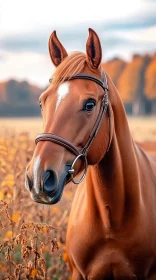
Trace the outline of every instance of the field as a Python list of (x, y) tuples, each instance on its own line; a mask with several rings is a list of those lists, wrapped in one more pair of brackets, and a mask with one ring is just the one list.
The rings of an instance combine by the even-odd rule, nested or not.
[[(35, 136), (41, 132), (42, 132), (42, 119), (40, 118), (0, 118), (0, 136), (5, 136), (8, 132), (14, 134), (18, 134), (24, 132), (29, 132), (30, 139), (31, 138), (35, 138)], [(148, 116), (150, 117), (139, 117), (137, 118), (133, 117), (129, 117), (128, 120), (132, 135), (135, 140), (139, 142), (152, 141), (156, 141), (156, 116), (154, 117)]]
[[(0, 239), (0, 279), (30, 279), (68, 280), (72, 278), (68, 269), (65, 241), (66, 230), (71, 203), (76, 187), (71, 185), (66, 187), (63, 197), (59, 204), (51, 206), (45, 206), (39, 205), (31, 201), (28, 193), (24, 188), (24, 177), (25, 167), (32, 155), (34, 148), (34, 139), (37, 134), (42, 131), (42, 121), (39, 119), (0, 119), (0, 200), (0, 224), (1, 228)], [(129, 118), (130, 129), (134, 138), (143, 148), (151, 153), (156, 154), (156, 117), (143, 119)]]

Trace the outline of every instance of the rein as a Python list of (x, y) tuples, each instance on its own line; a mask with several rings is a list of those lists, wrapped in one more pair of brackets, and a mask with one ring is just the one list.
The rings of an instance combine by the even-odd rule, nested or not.
[[(87, 155), (89, 148), (93, 141), (99, 129), (104, 116), (107, 111), (108, 115), (108, 122), (109, 120), (108, 127), (109, 139), (107, 148), (107, 152), (108, 152), (110, 145), (110, 112), (108, 96), (108, 87), (107, 80), (105, 72), (103, 72), (103, 79), (101, 80), (93, 76), (86, 74), (78, 74), (73, 76), (69, 79), (67, 80), (82, 79), (89, 80), (93, 81), (102, 87), (104, 91), (104, 94), (102, 99), (101, 104), (100, 110), (97, 118), (92, 130), (86, 143), (84, 147), (80, 150), (69, 141), (66, 139), (60, 136), (54, 134), (48, 133), (42, 133), (37, 136), (35, 140), (36, 144), (41, 141), (48, 141), (53, 142), (66, 148), (67, 149), (76, 156), (68, 172), (71, 176), (71, 181), (76, 184), (78, 184), (82, 182), (86, 175), (88, 166), (87, 159)], [(74, 177), (74, 171), (75, 173), (74, 167), (78, 159), (81, 159), (79, 158), (84, 158), (85, 166), (84, 173), (80, 180), (75, 182)]]

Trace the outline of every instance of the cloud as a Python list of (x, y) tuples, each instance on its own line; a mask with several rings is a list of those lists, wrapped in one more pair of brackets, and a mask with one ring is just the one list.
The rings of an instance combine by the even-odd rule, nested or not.
[(113, 31), (110, 38), (114, 38), (114, 43), (110, 49), (109, 44), (108, 42), (108, 45), (103, 45), (104, 54), (104, 58), (107, 60), (110, 59), (115, 56), (119, 56), (127, 60), (130, 60), (133, 53), (138, 53), (142, 54), (147, 53), (154, 53), (156, 49), (156, 24), (155, 26), (147, 28), (141, 28), (134, 30), (125, 30)]
[(0, 61), (0, 71), (1, 75), (0, 79), (3, 80), (7, 80), (9, 76), (9, 78), (13, 78), (19, 80), (28, 80), (35, 84), (38, 84), (45, 87), (48, 83), (49, 79), (51, 76), (54, 68), (49, 57), (42, 54), (32, 53), (28, 52), (16, 53), (12, 53), (4, 52), (2, 57), (5, 57), (5, 62), (4, 60)]
[[(106, 1), (100, 0), (96, 0), (96, 6), (90, 5), (89, 1), (79, 0), (79, 5), (75, 6), (74, 2), (70, 0), (62, 1), (60, 10), (60, 2), (56, 1), (46, 0), (46, 2), (37, 0), (29, 0), (25, 1), (15, 0), (13, 2), (9, 0), (1, 0), (0, 19), (0, 66), (1, 80), (9, 77), (13, 77), (21, 79), (28, 79), (33, 82), (45, 85), (48, 79), (51, 74), (52, 68), (48, 52), (48, 40), (52, 31), (56, 29), (59, 38), (69, 53), (74, 50), (85, 51), (85, 45), (88, 35), (88, 27), (92, 27), (98, 34), (101, 40), (103, 49), (103, 59), (107, 60), (115, 56), (119, 56), (129, 60), (133, 53), (155, 52), (156, 48), (156, 0), (133, 0), (129, 1), (121, 0), (116, 1), (112, 0)], [(68, 9), (69, 5), (71, 9)]]
[(100, 0), (96, 0), (93, 6), (89, 0), (79, 0), (77, 5), (75, 5), (75, 2), (71, 0), (61, 1), (54, 1), (48, 0), (44, 1), (38, 0), (22, 0), (24, 1), (18, 0), (11, 1), (9, 0), (1, 0), (1, 10), (0, 8), (1, 16), (1, 20), (0, 31), (5, 31), (6, 33), (8, 29), (10, 33), (18, 31), (22, 31), (31, 30), (33, 27), (41, 29), (45, 27), (50, 25), (52, 27), (64, 26), (82, 23), (83, 22), (101, 22), (124, 21), (128, 19), (133, 20), (134, 17), (138, 17), (146, 12), (154, 10), (154, 4), (156, 3), (151, 2), (149, 6), (148, 0), (133, 0), (129, 1), (121, 0), (116, 1), (112, 0), (106, 1)]
[[(15, 0), (13, 4), (9, 2), (11, 6), (8, 12), (7, 6), (8, 0), (2, 0), (2, 12), (3, 10), (0, 28), (1, 33), (0, 42), (0, 50), (9, 52), (11, 53), (32, 52), (40, 54), (48, 54), (48, 40), (50, 35), (54, 28), (56, 27), (59, 38), (69, 51), (72, 51), (76, 49), (83, 51), (85, 50), (85, 43), (88, 35), (87, 30), (89, 26), (96, 30), (100, 37), (103, 45), (110, 50), (121, 45), (131, 44), (134, 40), (134, 39), (130, 32), (133, 32), (139, 36), (139, 29), (146, 29), (155, 25), (156, 25), (156, 1), (138, 0), (128, 2), (126, 1), (120, 0), (116, 2), (110, 0), (103, 6), (103, 0), (96, 0), (99, 7), (101, 6), (103, 9), (98, 9), (98, 16), (96, 13), (95, 9), (89, 7), (91, 13), (94, 13), (93, 20), (86, 16), (85, 20), (81, 21), (81, 17), (77, 18), (77, 13), (73, 12), (77, 20), (73, 20), (71, 25), (71, 18), (67, 19), (69, 11), (58, 14), (51, 11), (51, 1), (47, 0), (47, 6), (49, 2), (49, 9), (46, 8), (47, 16), (43, 12), (44, 4), (36, 0), (33, 1), (30, 9), (29, 2), (23, 1)], [(71, 0), (66, 0), (66, 8), (68, 3), (71, 4)], [(37, 13), (34, 17), (34, 10), (37, 6)], [(57, 12), (57, 3), (53, 7)], [(13, 14), (14, 16), (13, 22), (11, 21)], [(14, 8), (15, 13), (11, 13)], [(50, 13), (53, 15), (51, 20)], [(10, 21), (6, 19), (10, 17)], [(112, 11), (112, 4), (114, 8)], [(79, 18), (79, 22), (77, 22), (78, 18)], [(28, 9), (29, 11), (27, 16)], [(5, 15), (6, 12), (7, 18)], [(85, 9), (83, 11), (84, 14)]]
[(40, 53), (45, 52), (46, 48), (46, 43), (47, 41), (44, 35), (45, 34), (36, 34), (35, 32), (31, 34), (30, 33), (22, 34), (11, 35), (6, 37), (2, 37), (1, 39), (1, 43), (0, 47), (1, 49), (13, 52), (23, 52), (27, 51), (42, 52)]
[[(126, 43), (129, 39), (127, 35), (129, 35), (129, 30), (139, 34), (139, 29), (145, 29), (152, 26), (156, 20), (156, 19), (151, 17), (144, 19), (143, 24), (139, 21), (135, 21), (131, 22), (131, 21), (116, 23), (115, 22), (107, 24), (101, 23), (99, 24), (95, 23), (91, 25), (89, 24), (90, 23), (72, 27), (64, 28), (58, 27), (58, 36), (63, 43), (70, 51), (76, 49), (84, 50), (85, 46), (85, 42), (87, 38), (88, 34), (88, 26), (90, 26), (96, 30), (102, 40), (102, 43), (109, 46), (110, 48), (115, 45), (122, 43)], [(9, 36), (1, 36), (1, 43), (0, 47), (1, 49), (13, 52), (22, 52), (26, 51), (42, 53), (46, 54), (48, 50), (48, 40), (52, 30), (51, 31), (49, 27), (45, 30), (40, 32), (35, 30), (34, 31), (11, 35)], [(114, 37), (115, 31), (116, 33), (115, 38)], [(120, 31), (120, 34), (116, 32)], [(101, 35), (105, 33), (105, 36)]]
[(126, 39), (135, 41), (137, 43), (139, 42), (147, 44), (154, 43), (156, 46), (156, 25), (148, 28), (142, 28), (134, 30), (130, 30), (125, 32), (126, 31), (116, 31), (116, 35), (121, 36), (119, 37), (124, 37)]
[(2, 63), (4, 63), (6, 59), (5, 56), (1, 55), (0, 56), (0, 63), (4, 62)]
[[(35, 52), (36, 48), (34, 45), (34, 51), (28, 50), (19, 52), (11, 51), (1, 51), (0, 62), (0, 66), (1, 80), (6, 79), (10, 77), (22, 80), (22, 79), (26, 79), (36, 84), (43, 86), (47, 85), (49, 78), (52, 74), (54, 67), (53, 67), (47, 50), (46, 52), (42, 50), (42, 52)], [(156, 26), (152, 27), (133, 30), (128, 30), (110, 31), (112, 32), (107, 31), (101, 33), (101, 37), (103, 53), (103, 60), (108, 60), (115, 56), (121, 57), (129, 61), (133, 53), (155, 52), (156, 48)], [(66, 44), (68, 52), (70, 48), (81, 49), (85, 50), (85, 43), (86, 37), (82, 44), (82, 40), (78, 41), (74, 34), (72, 39), (75, 45), (71, 47), (71, 45)]]

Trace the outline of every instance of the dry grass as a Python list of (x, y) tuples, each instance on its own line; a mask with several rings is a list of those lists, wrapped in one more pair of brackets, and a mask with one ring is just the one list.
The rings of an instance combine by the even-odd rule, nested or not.
[(36, 135), (42, 132), (42, 119), (40, 118), (0, 118), (0, 136), (4, 136), (5, 135), (9, 132), (9, 134), (11, 133), (15, 135), (21, 133), (25, 132), (29, 132), (29, 134), (30, 138), (34, 139)]
[(18, 135), (8, 134), (0, 138), (0, 218), (1, 233), (0, 240), (0, 279), (43, 279), (62, 280), (69, 279), (70, 275), (66, 261), (67, 261), (67, 257), (65, 247), (65, 239), (66, 227), (68, 218), (71, 199), (73, 193), (71, 189), (67, 188), (63, 198), (59, 204), (49, 207), (34, 203), (30, 198), (28, 193), (24, 188), (24, 179), (25, 167), (32, 155), (34, 147), (34, 141), (30, 140), (26, 133), (22, 133)]
[(129, 117), (128, 120), (132, 135), (135, 140), (135, 141), (139, 142), (152, 141), (156, 141), (156, 115), (154, 118), (154, 116), (152, 117), (137, 117), (139, 118), (133, 117)]
[[(42, 132), (42, 119), (40, 118), (0, 118), (0, 135), (2, 136), (9, 132), (9, 133), (18, 134), (24, 131), (28, 132), (29, 130), (29, 136), (33, 139), (34, 139), (36, 135)], [(133, 136), (135, 140), (140, 142), (147, 141), (156, 141), (156, 116), (148, 117), (137, 117), (139, 118), (133, 117), (129, 117), (128, 119), (130, 128)]]
[[(70, 273), (68, 269), (65, 242), (66, 229), (71, 203), (74, 194), (75, 186), (72, 190), (70, 186), (66, 187), (63, 197), (59, 204), (51, 206), (44, 206), (33, 202), (30, 198), (28, 193), (24, 188), (24, 179), (25, 167), (32, 155), (34, 148), (34, 138), (36, 134), (42, 131), (41, 126), (41, 119), (23, 119), (19, 120), (15, 119), (0, 119), (0, 125), (1, 129), (0, 134), (0, 222), (1, 229), (0, 235), (0, 279), (28, 279), (65, 280), (70, 279)], [(140, 119), (129, 118), (129, 123), (135, 139), (146, 143), (142, 145), (148, 150), (156, 148), (156, 145), (146, 141), (156, 141), (156, 118)], [(29, 130), (30, 135), (26, 134)]]

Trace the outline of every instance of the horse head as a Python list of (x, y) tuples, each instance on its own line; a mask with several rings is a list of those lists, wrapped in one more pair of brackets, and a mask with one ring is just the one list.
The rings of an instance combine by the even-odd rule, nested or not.
[[(84, 178), (86, 174), (88, 165), (95, 165), (100, 161), (106, 152), (110, 143), (109, 113), (110, 111), (108, 99), (108, 92), (107, 77), (101, 67), (102, 49), (98, 35), (91, 29), (89, 29), (89, 35), (86, 44), (86, 54), (81, 52), (75, 52), (69, 55), (57, 37), (55, 30), (51, 35), (49, 41), (49, 51), (51, 59), (56, 68), (50, 80), (50, 84), (46, 91), (41, 94), (39, 101), (43, 118), (43, 133), (36, 137), (36, 147), (32, 158), (26, 169), (26, 187), (30, 192), (33, 200), (40, 203), (53, 204), (60, 200), (63, 192), (64, 186), (71, 180), (76, 183), (80, 183)], [(81, 179), (75, 180), (79, 175)]]

